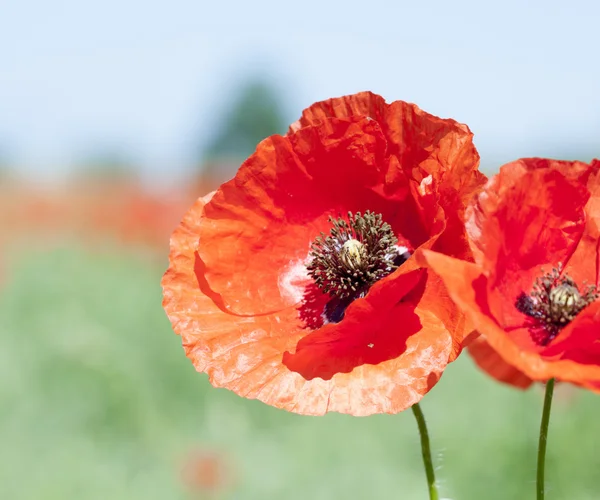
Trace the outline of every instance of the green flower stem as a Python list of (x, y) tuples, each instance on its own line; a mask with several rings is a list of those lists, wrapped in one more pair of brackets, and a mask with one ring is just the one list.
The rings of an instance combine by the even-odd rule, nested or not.
[(433, 464), (431, 456), (430, 443), (427, 427), (423, 413), (418, 403), (417, 403), (412, 406), (412, 410), (417, 422), (420, 435), (422, 454), (429, 492), (429, 496), (430, 500), (439, 500), (439, 496), (435, 480), (435, 476)]
[(553, 377), (546, 384), (545, 395), (540, 429), (537, 466), (537, 482), (536, 487), (537, 493), (536, 500), (543, 500), (545, 496), (545, 490), (544, 485), (545, 479), (545, 461), (547, 442), (547, 436), (555, 381)]

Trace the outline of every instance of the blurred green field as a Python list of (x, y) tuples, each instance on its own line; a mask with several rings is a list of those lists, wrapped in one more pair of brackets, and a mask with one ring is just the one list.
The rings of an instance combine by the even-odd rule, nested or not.
[[(199, 449), (221, 451), (234, 471), (233, 486), (210, 498), (259, 500), (392, 499), (427, 499), (415, 422), (411, 412), (362, 418), (331, 414), (321, 418), (301, 417), (240, 398), (227, 391), (210, 388), (205, 375), (197, 374), (186, 358), (161, 308), (160, 279), (166, 263), (140, 251), (109, 246), (93, 249), (67, 244), (61, 249), (12, 248), (4, 256), (0, 300), (0, 498), (14, 500), (95, 499), (134, 500), (209, 498), (189, 491), (182, 480), (181, 467), (189, 453)], [(454, 363), (422, 404), (429, 424), (443, 497), (459, 500), (498, 500), (534, 498), (535, 459), (542, 394), (539, 389), (521, 392), (498, 385), (477, 371), (466, 356)], [(600, 397), (579, 391), (568, 395), (559, 389), (552, 416), (549, 443), (547, 499), (591, 500), (600, 498)]]

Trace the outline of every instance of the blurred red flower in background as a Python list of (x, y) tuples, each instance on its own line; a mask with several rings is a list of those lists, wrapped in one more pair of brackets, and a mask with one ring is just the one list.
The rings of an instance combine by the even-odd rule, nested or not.
[(462, 222), (466, 203), (486, 178), (477, 171), (479, 159), (467, 126), (424, 113), (417, 106), (399, 101), (388, 104), (380, 97), (367, 92), (313, 104), (284, 136), (272, 136), (260, 143), (255, 153), (240, 168), (234, 179), (222, 185), (215, 193), (197, 201), (172, 236), (169, 268), (163, 279), (164, 306), (176, 333), (181, 335), (185, 351), (198, 371), (207, 372), (212, 384), (283, 409), (304, 414), (321, 414), (331, 411), (360, 415), (399, 412), (415, 404), (437, 382), (448, 362), (456, 359), (466, 332), (464, 317), (457, 311), (439, 279), (422, 268), (410, 255), (417, 248), (430, 248), (462, 258), (471, 256)]
[(469, 348), (478, 365), (498, 380), (525, 388), (533, 381), (545, 381), (551, 378), (575, 383), (593, 389), (600, 389), (600, 303), (597, 290), (600, 270), (600, 161), (590, 164), (540, 159), (524, 159), (503, 166), (498, 175), (491, 179), (467, 210), (466, 224), (475, 257), (475, 264), (428, 251), (423, 252), (424, 260), (444, 281), (452, 297), (482, 336)]
[(212, 450), (200, 448), (190, 453), (186, 458), (182, 468), (182, 478), (184, 483), (191, 492), (213, 495), (226, 489), (232, 486), (233, 482), (232, 466), (223, 453)]
[(66, 241), (76, 239), (96, 246), (108, 242), (116, 242), (128, 245), (143, 246), (151, 250), (166, 250), (166, 239), (196, 196), (190, 196), (188, 189), (174, 189), (151, 192), (137, 182), (111, 178), (101, 182), (85, 179), (75, 179), (65, 185), (43, 188), (15, 182), (0, 187), (0, 244), (5, 243), (13, 245), (15, 241), (35, 240), (36, 246), (47, 245), (64, 245)]

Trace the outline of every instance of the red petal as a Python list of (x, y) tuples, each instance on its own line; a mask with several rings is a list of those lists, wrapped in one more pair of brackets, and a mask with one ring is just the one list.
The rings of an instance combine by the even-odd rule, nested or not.
[[(554, 341), (543, 351), (543, 355), (550, 359), (555, 358), (565, 360), (571, 360), (583, 365), (596, 365), (597, 371), (600, 371), (600, 301), (596, 301), (583, 310), (573, 321), (562, 330)], [(595, 378), (591, 373), (588, 378), (592, 379)], [(587, 369), (582, 366), (582, 370)]]
[[(572, 257), (566, 263), (565, 272), (579, 284), (591, 284), (600, 285), (600, 173), (598, 168), (590, 169), (586, 172), (587, 182), (587, 187), (590, 193), (590, 197), (585, 207), (586, 222), (583, 234)], [(600, 162), (597, 162), (598, 167), (600, 168)]]
[(484, 337), (479, 336), (469, 344), (468, 351), (479, 368), (498, 381), (523, 389), (528, 388), (533, 382), (530, 378), (516, 368), (505, 361), (487, 342)]
[(338, 118), (367, 117), (379, 123), (388, 144), (388, 154), (396, 156), (404, 168), (417, 169), (421, 170), (414, 178), (419, 181), (428, 174), (437, 173), (447, 177), (448, 184), (460, 191), (467, 189), (470, 184), (477, 185), (485, 178), (480, 172), (474, 173), (478, 165), (479, 157), (472, 143), (472, 134), (467, 126), (450, 119), (443, 119), (427, 113), (414, 104), (398, 101), (387, 104), (381, 96), (368, 92), (362, 92), (357, 94), (330, 99), (315, 103), (303, 112), (302, 117), (290, 127), (290, 132), (294, 132), (303, 127), (319, 124), (332, 117)]

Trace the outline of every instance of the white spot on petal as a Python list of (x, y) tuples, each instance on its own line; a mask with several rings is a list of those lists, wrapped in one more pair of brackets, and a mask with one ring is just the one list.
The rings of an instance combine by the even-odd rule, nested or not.
[(423, 178), (419, 186), (418, 190), (420, 195), (422, 196), (426, 196), (426, 195), (431, 193), (431, 188), (433, 181), (432, 175), (431, 174), (424, 178)]
[(298, 259), (298, 260), (289, 262), (291, 263), (283, 269), (279, 277), (278, 284), (279, 290), (282, 298), (291, 304), (295, 304), (302, 301), (305, 293), (305, 288), (310, 281), (305, 262)]

